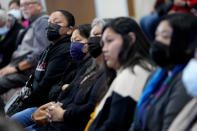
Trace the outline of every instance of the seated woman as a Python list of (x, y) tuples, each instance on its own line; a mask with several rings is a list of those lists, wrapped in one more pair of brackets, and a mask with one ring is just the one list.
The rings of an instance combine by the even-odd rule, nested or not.
[[(47, 37), (50, 41), (50, 45), (40, 54), (40, 58), (31, 81), (30, 82), (29, 84), (31, 89), (31, 94), (28, 98), (24, 100), (22, 105), (19, 105), (18, 110), (13, 110), (16, 111), (20, 111), (30, 107), (38, 107), (45, 103), (50, 102), (48, 96), (51, 89), (53, 85), (59, 82), (63, 71), (67, 73), (68, 74), (69, 73), (76, 68), (76, 65), (72, 58), (70, 54), (70, 47), (71, 43), (70, 39), (72, 34), (75, 22), (74, 17), (70, 12), (63, 10), (59, 10), (54, 12), (50, 15), (50, 17), (48, 21), (47, 36)], [(8, 115), (12, 115), (10, 114), (15, 113), (17, 112), (13, 112)]]
[[(96, 94), (97, 95), (97, 99), (96, 104), (97, 105), (100, 103), (101, 100), (104, 96), (108, 90), (111, 83), (115, 77), (116, 76), (116, 72), (113, 70), (107, 67), (105, 63), (103, 63), (103, 57), (102, 48), (100, 44), (101, 40), (102, 32), (102, 30), (106, 24), (110, 22), (113, 19), (105, 19), (95, 18), (92, 23), (91, 25), (92, 27), (90, 34), (90, 36), (88, 40), (88, 51), (90, 54), (90, 55), (96, 59), (97, 63), (101, 63), (103, 64), (104, 72), (98, 80), (98, 81), (95, 85), (95, 86), (98, 85), (99, 87), (99, 88)], [(98, 106), (95, 106), (94, 112), (92, 112), (90, 116), (90, 120), (89, 120), (87, 125), (86, 126), (85, 131), (87, 131), (90, 125), (94, 118), (95, 112), (97, 107)]]
[[(72, 58), (70, 54), (70, 47), (71, 43), (70, 39), (72, 34), (75, 22), (73, 15), (71, 13), (64, 10), (60, 10), (52, 13), (48, 21), (49, 23), (48, 25), (47, 36), (51, 43), (43, 52), (41, 55), (41, 57), (36, 69), (33, 80), (32, 81), (32, 86), (31, 95), (24, 101), (22, 107), (19, 109), (24, 109), (28, 108), (28, 109), (15, 114), (12, 117), (12, 119), (15, 119), (21, 123), (23, 123), (25, 126), (29, 124), (26, 120), (26, 116), (29, 117), (37, 108), (38, 107), (50, 101), (49, 97), (49, 93), (53, 85), (59, 82), (63, 73), (62, 74), (63, 70), (67, 74), (71, 72), (75, 69), (76, 65)], [(29, 108), (31, 107), (37, 107), (35, 108)]]
[(133, 19), (125, 17), (120, 17), (113, 20), (108, 24), (104, 27), (103, 31), (102, 40), (102, 44), (103, 48), (102, 49), (106, 65), (117, 72), (117, 76), (113, 81), (108, 91), (99, 104), (96, 109), (94, 120), (88, 129), (89, 131), (102, 130), (115, 130), (117, 131), (128, 130), (130, 125), (136, 104), (141, 94), (142, 89), (149, 74), (151, 70), (152, 72), (151, 60), (149, 56), (149, 50), (150, 44), (138, 25)]
[[(27, 128), (29, 130), (64, 130), (62, 129), (71, 130), (83, 130), (89, 118), (89, 114), (93, 111), (96, 101), (96, 93), (98, 88), (93, 86), (96, 81), (101, 75), (103, 71), (99, 70), (99, 66), (94, 62), (90, 63), (91, 62), (87, 62), (86, 61), (85, 66), (87, 70), (82, 71), (83, 66), (79, 66), (79, 69), (77, 75), (79, 76), (62, 92), (61, 92), (57, 99), (57, 101), (61, 102), (63, 104), (52, 104), (52, 106), (51, 107), (49, 103), (48, 110), (46, 107), (44, 111), (48, 114), (50, 121), (54, 121), (41, 127), (37, 125), (32, 125)], [(86, 25), (80, 25), (75, 29), (71, 38), (72, 43), (71, 46), (71, 55), (75, 60), (79, 60), (84, 61), (90, 59), (92, 58), (90, 58), (85, 46), (87, 43), (87, 38), (83, 37), (81, 32), (83, 31), (81, 27)], [(87, 55), (82, 55), (85, 51)], [(34, 119), (35, 113), (32, 118)]]
[[(190, 60), (185, 68), (184, 67), (182, 78), (183, 84), (184, 84), (188, 94), (194, 98), (183, 108), (183, 109), (178, 115), (171, 125), (170, 126), (168, 130), (169, 131), (173, 131), (177, 130), (182, 131), (190, 130), (193, 131), (197, 130), (197, 122), (196, 124), (197, 119), (196, 114), (197, 116), (197, 80), (196, 82), (197, 74), (197, 44), (195, 41), (194, 45), (195, 49), (194, 57)], [(193, 46), (192, 47), (193, 49)]]
[[(71, 38), (72, 39), (72, 42), (76, 42), (76, 41), (83, 42), (83, 43), (74, 43), (75, 44), (77, 45), (78, 44), (80, 46), (79, 48), (77, 48), (77, 46), (73, 46), (73, 43), (71, 43), (72, 55), (71, 55), (75, 59), (77, 58), (73, 56), (73, 54), (76, 54), (79, 60), (79, 56), (81, 57), (81, 62), (79, 63), (78, 67), (80, 67), (80, 68), (77, 68), (81, 70), (78, 70), (78, 74), (76, 75), (77, 78), (76, 78), (76, 80), (86, 71), (87, 68), (91, 65), (92, 62), (92, 60), (90, 59), (88, 52), (87, 52), (87, 46), (86, 49), (84, 48), (84, 51), (82, 52), (78, 51), (78, 50), (81, 50), (81, 47), (83, 49), (83, 47), (85, 44), (83, 44), (83, 43), (87, 43), (87, 40), (89, 36), (89, 33), (91, 28), (90, 25), (80, 25), (75, 29), (75, 32), (73, 33)], [(29, 119), (32, 113), (37, 109), (37, 106), (35, 107), (34, 106), (31, 106), (32, 108), (29, 108), (18, 113), (17, 113), (12, 116), (12, 119), (16, 120), (26, 127), (32, 124), (32, 123), (34, 123), (32, 120), (32, 119)], [(58, 96), (57, 93), (59, 93), (59, 92), (53, 92), (55, 90), (53, 86), (51, 87), (52, 88), (51, 90), (47, 96), (50, 96), (46, 98), (49, 98), (49, 103), (51, 101), (52, 98), (53, 97), (53, 101), (57, 100), (57, 96)], [(67, 77), (71, 77), (71, 74), (73, 75), (73, 72), (76, 72), (77, 69), (74, 70), (74, 71), (71, 72), (71, 71), (69, 73), (67, 71), (65, 71), (65, 74)], [(67, 79), (67, 81), (63, 81), (66, 82), (64, 84), (69, 84), (69, 82), (68, 79), (70, 79), (70, 78), (66, 78)], [(51, 96), (52, 92), (57, 94), (55, 96)], [(59, 87), (57, 86), (55, 88), (60, 88), (61, 89), (63, 85), (60, 85)], [(69, 46), (69, 50), (66, 51), (69, 51), (69, 54), (70, 54), (70, 46)], [(73, 67), (68, 67), (68, 68), (66, 68), (68, 70), (69, 68), (73, 68)], [(79, 55), (77, 55), (77, 52)], [(79, 32), (79, 30), (81, 31)], [(82, 55), (82, 57), (80, 55)], [(75, 75), (76, 73), (74, 73)], [(73, 80), (74, 81), (75, 79)]]
[[(89, 115), (93, 110), (95, 106), (96, 102), (96, 93), (98, 89), (96, 88), (100, 86), (94, 86), (94, 85), (99, 77), (101, 76), (103, 72), (102, 67), (101, 70), (95, 60), (87, 69), (84, 73), (80, 75), (77, 80), (73, 82), (62, 92), (60, 94), (58, 97), (57, 101), (61, 102), (63, 104), (56, 104), (53, 106), (48, 108), (49, 112), (47, 113), (49, 118), (51, 122), (42, 127), (34, 127), (34, 129), (39, 130), (45, 130), (50, 131), (59, 130), (80, 131), (84, 129), (86, 124), (89, 119)], [(79, 58), (79, 52), (83, 52), (85, 50), (87, 51), (88, 48), (86, 48), (87, 44), (87, 38), (83, 41), (79, 39), (80, 32), (80, 28), (76, 28), (73, 33), (71, 40), (72, 41), (71, 48), (71, 55), (75, 60), (79, 60), (86, 59), (87, 55), (82, 57), (82, 55), (81, 54)], [(84, 44), (84, 46), (82, 49), (82, 44)], [(83, 39), (85, 38), (80, 38)], [(81, 42), (83, 43), (78, 43)]]
[(196, 43), (197, 27), (197, 19), (192, 15), (185, 13), (176, 13), (171, 15), (164, 17), (157, 28), (156, 33), (156, 38), (150, 50), (150, 54), (156, 64), (160, 66), (160, 67), (152, 76), (147, 83), (144, 91), (137, 105), (136, 117), (135, 120), (134, 125), (131, 131), (141, 130), (148, 131), (163, 131), (167, 130), (174, 119), (181, 110), (185, 105), (191, 98), (187, 93), (181, 80), (182, 71), (184, 67), (190, 59), (192, 55), (191, 47), (192, 43)]

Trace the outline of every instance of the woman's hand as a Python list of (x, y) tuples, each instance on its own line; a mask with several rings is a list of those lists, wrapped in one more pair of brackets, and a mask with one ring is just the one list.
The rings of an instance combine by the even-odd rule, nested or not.
[(62, 107), (62, 103), (56, 102), (58, 103), (54, 104), (48, 108), (49, 114), (48, 115), (49, 121), (59, 122), (63, 122), (64, 121), (63, 117), (66, 110), (62, 109), (61, 105)]

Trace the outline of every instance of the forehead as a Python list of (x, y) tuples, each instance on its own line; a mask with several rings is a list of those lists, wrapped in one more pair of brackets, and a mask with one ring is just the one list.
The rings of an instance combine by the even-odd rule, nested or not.
[(114, 30), (108, 27), (103, 33), (103, 37), (101, 38), (106, 39), (108, 37), (115, 37), (120, 34), (117, 34), (119, 33), (114, 32)]
[(98, 33), (96, 32), (101, 33), (101, 28), (98, 24), (94, 26), (91, 31), (93, 33)]
[(66, 17), (60, 12), (59, 11), (55, 11), (57, 12), (53, 12), (50, 16), (49, 19), (52, 20), (57, 20), (55, 19), (67, 21)]
[(79, 30), (77, 29), (75, 29), (72, 34), (73, 39), (75, 37), (82, 37), (80, 34)]
[(165, 31), (171, 33), (172, 32), (172, 28), (167, 20), (165, 20), (161, 22), (157, 28), (157, 32), (161, 32)]
[(80, 31), (77, 29), (75, 29), (72, 34), (71, 39), (71, 41), (81, 41), (86, 42), (87, 40), (88, 39), (80, 35)]
[(19, 5), (15, 2), (14, 2), (10, 5), (10, 9), (19, 9)]
[(34, 2), (34, 0), (20, 0), (20, 3), (23, 3)]

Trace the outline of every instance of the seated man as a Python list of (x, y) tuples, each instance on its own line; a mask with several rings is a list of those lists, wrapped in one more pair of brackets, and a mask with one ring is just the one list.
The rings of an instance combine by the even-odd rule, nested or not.
[(22, 25), (19, 24), (17, 20), (13, 17), (7, 15), (6, 11), (0, 9), (0, 68), (1, 68), (8, 64), (10, 61), (12, 54), (16, 48), (16, 42), (17, 36), (20, 30), (23, 29)]
[(42, 12), (42, 8), (41, 4), (39, 0), (20, 0), (21, 10), (23, 15), (26, 19), (30, 20), (30, 25), (28, 29), (24, 31), (23, 36), (21, 43), (18, 47), (14, 52), (11, 59), (10, 63), (6, 66), (0, 70), (0, 94), (2, 94), (8, 91), (9, 89), (24, 86), (26, 81), (28, 80), (30, 74), (32, 74), (34, 67), (37, 65), (38, 59), (42, 51), (48, 46), (50, 42), (48, 40), (46, 36), (45, 29), (47, 28), (48, 22), (48, 16), (43, 13)]

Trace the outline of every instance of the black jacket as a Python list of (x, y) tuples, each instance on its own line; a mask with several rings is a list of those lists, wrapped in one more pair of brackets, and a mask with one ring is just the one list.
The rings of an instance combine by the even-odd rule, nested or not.
[[(9, 63), (11, 59), (12, 54), (15, 50), (17, 48), (16, 43), (17, 37), (20, 30), (23, 29), (23, 26), (17, 22), (18, 21), (14, 19), (12, 20), (13, 22), (13, 26), (12, 24), (11, 28), (5, 37), (1, 40), (0, 41), (0, 54), (2, 55), (1, 57), (0, 68), (2, 68), (8, 64), (9, 64)], [(4, 36), (0, 36), (0, 38), (2, 37)]]
[[(100, 86), (94, 86), (95, 83), (102, 73), (102, 71), (97, 72), (98, 70), (97, 66), (94, 65), (94, 62), (91, 66), (87, 66), (90, 63), (86, 63), (86, 68), (87, 68), (85, 72), (81, 74), (78, 80), (73, 83), (63, 92), (61, 94), (58, 100), (63, 103), (63, 104), (62, 108), (67, 110), (64, 114), (64, 122), (55, 122), (49, 123), (43, 128), (40, 130), (51, 131), (61, 131), (65, 130), (72, 131), (83, 131), (90, 117), (91, 111), (92, 113), (96, 104), (96, 95), (95, 95), (99, 87)], [(79, 69), (79, 73), (81, 72)]]
[[(28, 103), (26, 104), (32, 107), (33, 106), (39, 106), (44, 104), (50, 101), (48, 97), (48, 95), (50, 91), (52, 86), (60, 81), (63, 74), (63, 73), (67, 73), (67, 74), (76, 68), (76, 63), (73, 61), (71, 56), (70, 55), (70, 37), (66, 37), (68, 38), (64, 38), (53, 45), (51, 44), (42, 54), (34, 74), (34, 78), (32, 88), (32, 92), (31, 96), (27, 99)], [(28, 104), (31, 103), (30, 105)]]
[(70, 72), (69, 73), (65, 72), (64, 73), (62, 77), (60, 82), (52, 86), (52, 87), (49, 93), (49, 97), (50, 101), (61, 101), (59, 100), (66, 98), (69, 93), (71, 88), (70, 88), (66, 90), (62, 91), (62, 87), (64, 84), (68, 84), (73, 85), (77, 83), (82, 75), (86, 72), (87, 68), (92, 64), (93, 61), (94, 60), (89, 57), (88, 58), (84, 60), (77, 63), (77, 68), (76, 68)]

